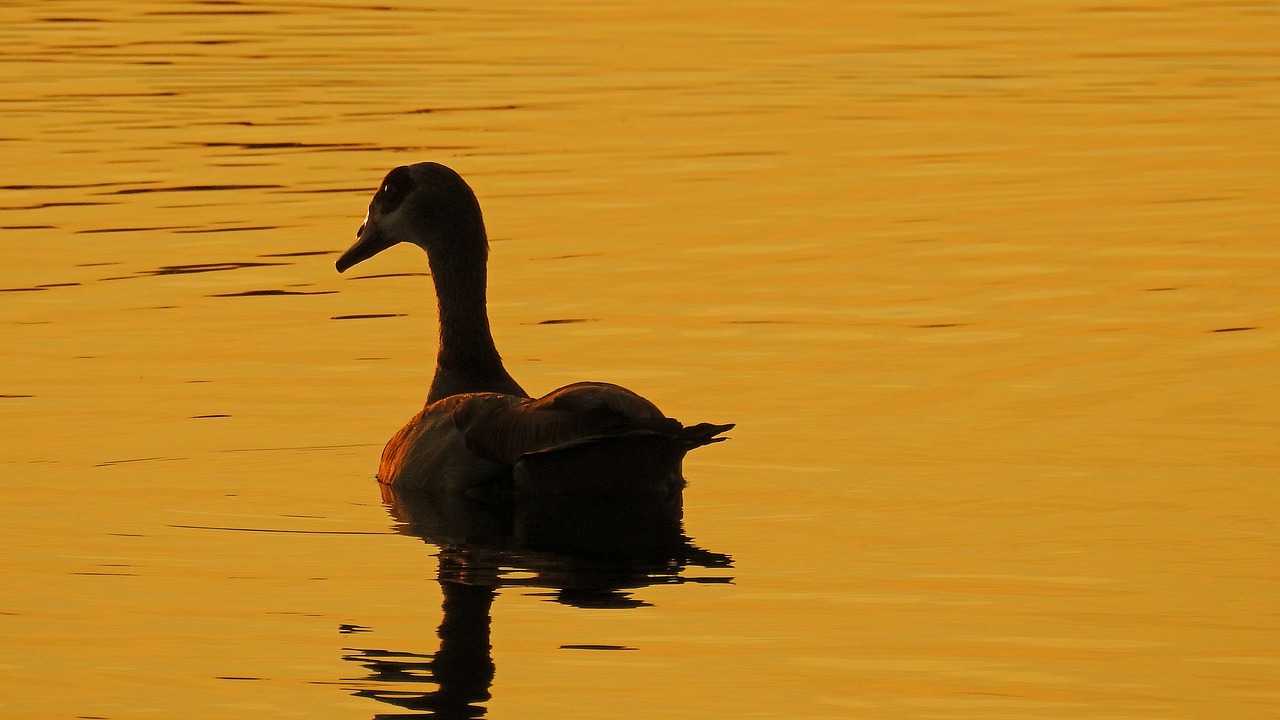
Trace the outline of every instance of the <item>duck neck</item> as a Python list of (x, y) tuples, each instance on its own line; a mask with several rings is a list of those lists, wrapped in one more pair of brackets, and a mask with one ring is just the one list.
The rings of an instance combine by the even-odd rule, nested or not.
[(435, 374), (428, 396), (428, 403), (459, 393), (480, 392), (495, 392), (528, 396), (505, 369), (492, 336), (486, 309), (486, 278), (485, 258), (482, 254), (468, 262), (449, 263), (430, 257), (430, 262), (437, 299), (439, 318), (439, 343)]

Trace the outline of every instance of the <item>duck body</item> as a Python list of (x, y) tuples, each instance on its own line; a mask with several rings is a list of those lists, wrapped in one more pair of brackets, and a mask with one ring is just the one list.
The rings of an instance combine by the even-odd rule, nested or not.
[(449, 396), (427, 405), (387, 443), (382, 455), (377, 479), (402, 491), (465, 496), (478, 501), (503, 502), (577, 494), (595, 496), (678, 495), (684, 484), (679, 465), (686, 451), (722, 439), (714, 436), (731, 426), (703, 424), (687, 427), (666, 416), (649, 401), (627, 389), (609, 383), (583, 382), (565, 386), (537, 399), (498, 393), (466, 393)]
[(398, 493), (418, 494), (443, 505), (466, 503), (531, 506), (561, 503), (568, 497), (617, 504), (621, 499), (678, 508), (684, 483), (680, 464), (687, 450), (726, 439), (717, 436), (734, 426), (703, 424), (686, 427), (662, 413), (653, 403), (626, 388), (603, 382), (576, 382), (534, 400), (507, 372), (493, 342), (485, 305), (487, 242), (478, 202), (469, 187), (453, 170), (435, 163), (420, 163), (391, 170), (374, 198), (356, 241), (336, 262), (339, 272), (400, 242), (414, 243), (427, 251), (439, 309), (440, 339), (435, 372), (426, 405), (384, 447), (377, 478)]

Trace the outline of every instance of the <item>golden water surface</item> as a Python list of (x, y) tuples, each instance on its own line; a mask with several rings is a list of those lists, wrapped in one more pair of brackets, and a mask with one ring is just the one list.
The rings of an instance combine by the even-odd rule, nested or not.
[[(411, 3), (400, 0), (144, 2), (7, 2), (0, 10), (0, 239), (0, 714), (7, 718), (491, 717), (496, 718), (1266, 718), (1280, 703), (1280, 8), (1251, 2), (601, 3)], [(384, 507), (373, 476), (382, 443), (422, 405), (435, 351), (434, 303), (422, 253), (400, 246), (340, 277), (332, 270), (386, 169), (424, 159), (458, 168), (481, 197), (492, 243), (489, 311), (510, 371), (535, 394), (581, 378), (625, 383), (683, 421), (737, 422), (731, 441), (690, 454), (684, 525), (698, 556), (663, 569), (612, 578), (515, 556), (443, 551)]]

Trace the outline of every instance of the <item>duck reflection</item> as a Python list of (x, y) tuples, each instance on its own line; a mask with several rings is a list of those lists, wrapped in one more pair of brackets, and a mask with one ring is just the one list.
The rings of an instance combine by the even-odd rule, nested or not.
[[(433, 655), (372, 649), (353, 649), (343, 658), (361, 664), (369, 671), (368, 680), (385, 687), (358, 689), (353, 694), (402, 708), (410, 712), (393, 714), (377, 714), (377, 718), (431, 717), (448, 718), (475, 718), (483, 716), (485, 709), (479, 704), (489, 699), (495, 668), (490, 652), (490, 610), (496, 591), (495, 587), (442, 580), (443, 602), (443, 618), (438, 630), (441, 648)], [(437, 689), (424, 692), (417, 689), (423, 684), (434, 684)], [(404, 690), (386, 689), (385, 686), (403, 684)]]
[(638, 496), (625, 503), (561, 497), (554, 503), (488, 504), (461, 497), (443, 505), (381, 485), (384, 500), (401, 534), (416, 536), (439, 549), (438, 579), (443, 597), (438, 651), (432, 654), (376, 649), (350, 649), (343, 658), (363, 666), (369, 673), (352, 693), (400, 708), (405, 712), (375, 715), (382, 720), (413, 717), (482, 718), (495, 674), (490, 637), (491, 610), (500, 589), (509, 587), (544, 588), (553, 602), (584, 608), (635, 608), (649, 604), (631, 595), (631, 591), (656, 584), (731, 582), (732, 577), (690, 575), (690, 568), (724, 569), (732, 567), (731, 556), (699, 549), (683, 532), (681, 499)]

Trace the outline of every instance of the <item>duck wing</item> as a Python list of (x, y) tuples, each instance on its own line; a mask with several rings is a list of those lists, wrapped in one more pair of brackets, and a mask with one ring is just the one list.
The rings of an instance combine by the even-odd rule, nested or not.
[(704, 423), (686, 428), (677, 421), (664, 415), (654, 404), (626, 388), (607, 383), (582, 382), (563, 387), (535, 400), (513, 399), (509, 396), (477, 394), (454, 410), (454, 423), (464, 435), (467, 448), (477, 456), (493, 462), (512, 465), (529, 455), (559, 450), (618, 437), (647, 436), (664, 440), (682, 453), (691, 448), (725, 439), (716, 436), (734, 426)]
[(686, 428), (639, 395), (615, 384), (588, 382), (566, 386), (535, 400), (512, 399), (508, 396), (475, 395), (455, 410), (452, 416), (469, 452), (484, 461), (512, 467), (517, 497), (577, 495), (657, 494), (672, 498), (684, 484), (680, 471), (681, 458), (691, 448), (725, 439), (716, 436), (734, 426), (704, 423)]

